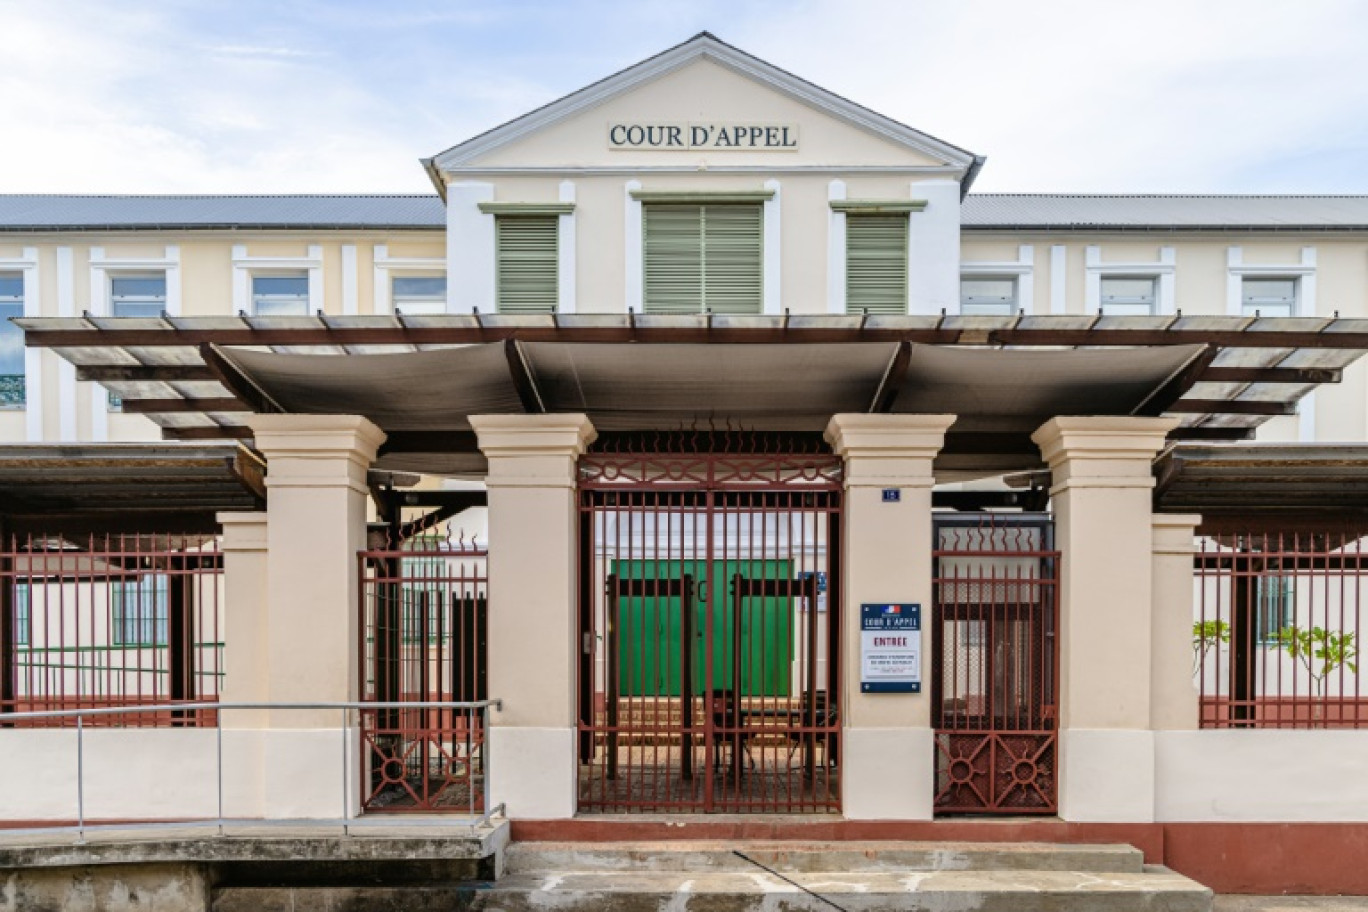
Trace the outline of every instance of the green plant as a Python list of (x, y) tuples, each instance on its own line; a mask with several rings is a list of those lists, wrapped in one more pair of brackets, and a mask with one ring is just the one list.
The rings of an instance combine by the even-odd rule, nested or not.
[(1274, 643), (1286, 650), (1293, 659), (1299, 661), (1307, 670), (1315, 686), (1318, 697), (1322, 695), (1325, 682), (1329, 675), (1340, 667), (1344, 667), (1357, 674), (1357, 646), (1355, 633), (1330, 631), (1318, 626), (1305, 629), (1295, 626), (1286, 626), (1274, 636)]
[(1207, 651), (1221, 644), (1229, 644), (1231, 637), (1231, 628), (1227, 622), (1220, 619), (1194, 622), (1193, 627), (1193, 674), (1196, 674)]

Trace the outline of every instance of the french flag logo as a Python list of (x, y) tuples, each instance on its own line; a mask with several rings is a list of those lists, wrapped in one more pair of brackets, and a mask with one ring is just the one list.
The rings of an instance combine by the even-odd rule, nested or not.
[(902, 613), (900, 605), (886, 605), (883, 612), (886, 615), (899, 615)]

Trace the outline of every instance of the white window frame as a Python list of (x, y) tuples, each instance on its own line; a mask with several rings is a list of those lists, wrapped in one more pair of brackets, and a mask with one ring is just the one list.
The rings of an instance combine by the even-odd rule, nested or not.
[(261, 257), (248, 255), (246, 245), (234, 245), (232, 249), (232, 276), (233, 306), (235, 312), (254, 316), (252, 285), (252, 277), (259, 275), (265, 276), (275, 273), (305, 271), (308, 279), (308, 314), (312, 315), (324, 309), (322, 245), (309, 245), (305, 257)]
[(1254, 278), (1287, 279), (1295, 281), (1295, 299), (1292, 317), (1312, 316), (1316, 315), (1316, 289), (1317, 255), (1315, 246), (1301, 247), (1300, 262), (1295, 264), (1247, 264), (1243, 262), (1243, 247), (1233, 246), (1227, 250), (1227, 314), (1233, 316), (1245, 316), (1243, 308), (1243, 285), (1245, 277)]
[[(1032, 315), (1034, 307), (1034, 245), (1019, 245), (1017, 261), (962, 261), (960, 265), (960, 282), (965, 279), (1014, 278), (1016, 282), (1016, 314)], [(955, 297), (955, 314), (961, 313), (962, 291)]]
[(165, 311), (172, 316), (180, 315), (182, 307), (182, 293), (180, 251), (178, 245), (167, 245), (162, 257), (109, 257), (103, 247), (90, 248), (90, 312), (95, 316), (112, 316), (112, 281), (115, 276), (134, 275), (143, 275), (160, 272), (164, 274), (166, 286)]
[(1176, 311), (1176, 250), (1171, 246), (1160, 247), (1158, 261), (1103, 261), (1099, 245), (1088, 245), (1085, 249), (1085, 312), (1095, 314), (1101, 310), (1101, 286), (1103, 278), (1154, 278), (1156, 283), (1156, 294), (1154, 315), (1173, 315)]
[(375, 244), (373, 251), (373, 306), (375, 314), (390, 314), (394, 312), (392, 289), (392, 279), (401, 276), (445, 276), (447, 280), (447, 311), (450, 313), (451, 281), (447, 268), (447, 260), (442, 257), (390, 257), (387, 244)]
[[(43, 440), (43, 410), (41, 358), (42, 354), (40, 349), (26, 347), (24, 360), (25, 378), (25, 435), (28, 442), (38, 442)], [(22, 247), (19, 258), (0, 258), (0, 271), (21, 273), (23, 282), (23, 304), (25, 317), (41, 317), (39, 254), (37, 247)]]

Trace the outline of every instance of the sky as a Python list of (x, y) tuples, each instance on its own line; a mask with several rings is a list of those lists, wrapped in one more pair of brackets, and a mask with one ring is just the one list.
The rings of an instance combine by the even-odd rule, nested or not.
[(1363, 0), (887, 0), (550, 2), (427, 0), (0, 0), (0, 193), (306, 193), (431, 192), (419, 160), (706, 30), (754, 55), (904, 123), (988, 157), (975, 191), (1050, 192), (1368, 193), (1368, 3)]

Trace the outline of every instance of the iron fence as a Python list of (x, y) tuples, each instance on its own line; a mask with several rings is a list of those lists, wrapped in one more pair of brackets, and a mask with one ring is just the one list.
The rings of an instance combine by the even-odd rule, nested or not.
[[(69, 715), (31, 715), (46, 710), (130, 708), (129, 713), (104, 712), (91, 717), (92, 724), (115, 726), (190, 726), (215, 724), (214, 710), (204, 705), (216, 700), (224, 672), (223, 609), (223, 563), (217, 537), (204, 535), (112, 534), (86, 537), (32, 535), (8, 538), (0, 546), (0, 712), (30, 712), (4, 724), (35, 726), (74, 725)], [(161, 713), (131, 710), (151, 704), (165, 706)]]
[(1237, 531), (1198, 536), (1194, 561), (1193, 672), (1200, 695), (1200, 725), (1205, 728), (1368, 728), (1368, 708), (1359, 671), (1360, 625), (1368, 579), (1368, 560), (1360, 531), (1294, 531), (1290, 532)]
[(364, 806), (369, 811), (430, 812), (478, 801), (478, 783), (485, 774), (485, 727), (482, 719), (446, 709), (447, 703), (480, 701), (487, 698), (487, 552), (473, 544), (438, 536), (421, 536), (395, 548), (370, 550), (360, 553), (362, 698), (386, 706), (366, 709), (361, 714), (363, 743), (371, 761)]
[[(840, 621), (839, 548), (842, 501), (841, 462), (829, 453), (783, 451), (780, 442), (750, 440), (728, 452), (598, 452), (580, 461), (580, 516), (579, 808), (619, 813), (702, 812), (822, 813), (840, 809)], [(718, 435), (705, 436), (704, 444), (716, 446)]]
[(1057, 808), (1058, 579), (1059, 552), (1053, 549), (1053, 520), (1040, 514), (950, 514), (937, 517), (931, 671), (937, 771), (935, 810), (941, 814), (1049, 814)]

